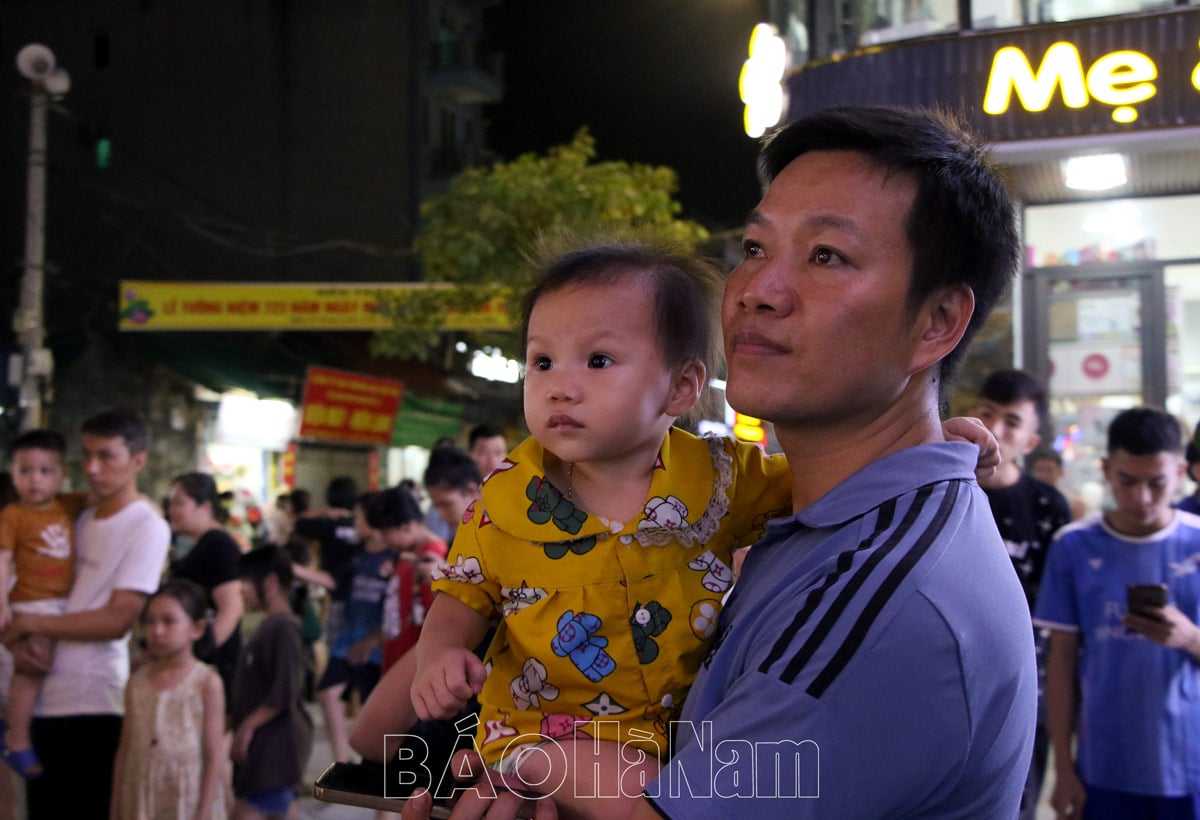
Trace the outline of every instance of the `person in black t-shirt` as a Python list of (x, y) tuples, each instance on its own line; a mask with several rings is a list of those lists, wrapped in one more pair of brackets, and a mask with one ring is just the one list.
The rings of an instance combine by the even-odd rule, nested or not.
[[(997, 440), (1001, 454), (1001, 463), (993, 475), (979, 482), (987, 495), (998, 529), (1008, 551), (1032, 612), (1036, 599), (1050, 544), (1056, 531), (1072, 520), (1068, 500), (1054, 487), (1033, 477), (1020, 467), (1021, 460), (1036, 448), (1040, 440), (1039, 430), (1048, 413), (1046, 394), (1039, 382), (1021, 370), (1006, 370), (992, 373), (982, 385), (974, 413), (991, 431)], [(1045, 722), (1044, 686), (1045, 676), (1045, 638), (1039, 633), (1036, 637), (1039, 686), (1039, 707), (1033, 759), (1021, 805), (1021, 818), (1034, 818), (1046, 765), (1049, 745)]]
[(210, 475), (200, 472), (191, 472), (175, 477), (168, 498), (168, 516), (172, 530), (194, 540), (194, 545), (183, 557), (171, 562), (169, 577), (189, 580), (204, 588), (209, 596), (209, 605), (215, 613), (212, 622), (213, 647), (196, 647), (197, 659), (215, 665), (224, 685), (227, 705), (241, 646), (240, 622), (244, 607), (237, 567), (242, 552), (236, 542), (222, 526), (227, 514), (220, 502), (215, 482)]

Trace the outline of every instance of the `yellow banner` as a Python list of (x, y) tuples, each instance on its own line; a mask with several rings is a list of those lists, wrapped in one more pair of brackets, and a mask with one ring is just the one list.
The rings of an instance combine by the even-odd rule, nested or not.
[[(378, 330), (390, 327), (389, 322), (375, 310), (380, 291), (398, 291), (442, 286), (423, 283), (288, 284), (266, 283), (172, 282), (125, 280), (120, 283), (119, 329), (124, 331), (219, 330)], [(478, 310), (467, 312), (447, 312), (444, 330), (506, 330), (511, 328), (502, 298), (495, 298)]]

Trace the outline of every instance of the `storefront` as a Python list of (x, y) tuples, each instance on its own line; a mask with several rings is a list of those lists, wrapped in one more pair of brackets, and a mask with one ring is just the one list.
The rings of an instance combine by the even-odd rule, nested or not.
[[(775, 24), (790, 47), (793, 69), (785, 78), (785, 120), (838, 103), (938, 106), (962, 112), (992, 145), (1022, 206), (1025, 264), (1009, 306), (997, 314), (1005, 338), (985, 340), (1004, 351), (1005, 363), (983, 356), (988, 366), (1021, 366), (1050, 384), (1055, 429), (1048, 431), (1068, 462), (1073, 485), (1096, 480), (1107, 422), (1122, 408), (1143, 403), (1165, 406), (1191, 426), (1200, 418), (1200, 208), (1200, 7), (1189, 5), (1142, 10), (1137, 4), (1057, 3), (948, 3), (841, 2), (778, 3)], [(967, 374), (964, 384), (977, 383), (982, 374)]]

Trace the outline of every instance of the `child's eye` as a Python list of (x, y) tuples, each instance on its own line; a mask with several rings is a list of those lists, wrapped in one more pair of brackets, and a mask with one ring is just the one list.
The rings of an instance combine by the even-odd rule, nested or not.
[(548, 357), (544, 356), (537, 356), (532, 359), (530, 366), (534, 369), (544, 371), (551, 369), (552, 363)]
[(589, 359), (588, 364), (588, 368), (599, 369), (607, 367), (613, 363), (613, 360), (607, 355), (597, 353), (592, 355)]

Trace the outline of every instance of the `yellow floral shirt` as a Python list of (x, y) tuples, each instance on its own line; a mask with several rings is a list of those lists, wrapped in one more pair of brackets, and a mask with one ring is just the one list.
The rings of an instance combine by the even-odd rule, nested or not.
[(608, 522), (573, 505), (545, 477), (543, 448), (531, 437), (517, 447), (484, 484), (481, 501), (467, 511), (448, 559), (435, 574), (434, 589), (455, 597), (488, 618), (499, 612), (503, 621), (488, 655), (489, 672), (480, 697), (479, 747), (489, 764), (500, 760), (509, 746), (544, 738), (591, 736), (632, 744), (662, 758), (667, 752), (666, 729), (679, 710), (714, 634), (723, 596), (732, 584), (732, 551), (759, 538), (768, 519), (789, 512), (791, 486), (786, 461), (747, 443), (721, 438), (700, 438), (673, 428), (661, 447), (643, 513), (631, 522)]

